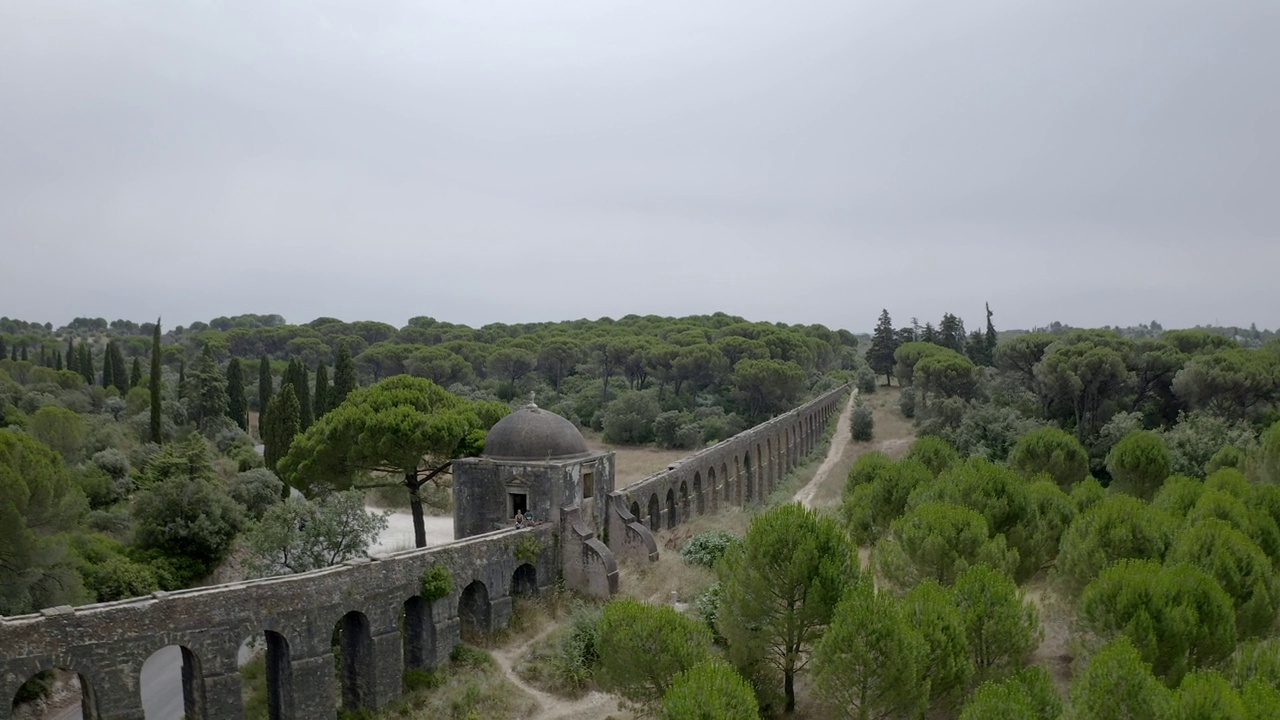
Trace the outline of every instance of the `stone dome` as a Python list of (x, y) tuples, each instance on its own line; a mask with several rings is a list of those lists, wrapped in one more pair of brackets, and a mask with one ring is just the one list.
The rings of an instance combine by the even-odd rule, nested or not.
[(530, 403), (500, 420), (488, 432), (482, 457), (498, 460), (527, 461), (563, 460), (584, 457), (591, 454), (585, 440), (577, 428), (567, 419)]

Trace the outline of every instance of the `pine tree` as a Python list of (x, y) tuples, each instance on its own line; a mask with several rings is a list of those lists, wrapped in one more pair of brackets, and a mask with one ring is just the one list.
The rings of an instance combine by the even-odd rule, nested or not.
[(894, 365), (894, 352), (898, 345), (890, 315), (886, 309), (882, 309), (878, 322), (873, 333), (871, 345), (866, 354), (867, 361), (871, 368), (878, 374), (886, 375), (886, 387), (890, 386)]
[(258, 433), (260, 439), (264, 439), (268, 409), (273, 395), (273, 380), (269, 360), (264, 353), (259, 360), (259, 382), (258, 405), (259, 416), (258, 421)]
[(162, 428), (161, 419), (162, 397), (161, 360), (161, 335), (160, 318), (158, 318), (153, 330), (150, 372), (150, 441), (159, 445), (162, 441)]
[(936, 342), (941, 345), (963, 354), (965, 346), (966, 337), (963, 322), (958, 316), (950, 313), (945, 313), (938, 329), (938, 338)]
[(226, 390), (228, 398), (227, 415), (243, 430), (247, 430), (248, 426), (247, 417), (247, 400), (242, 367), (238, 358), (232, 357), (228, 365), (226, 373)]
[(131, 389), (138, 386), (140, 384), (142, 377), (142, 373), (140, 360), (136, 355), (133, 359), (129, 379), (129, 388)]
[(931, 343), (938, 344), (938, 333), (929, 321), (925, 325), (919, 336), (920, 341)]
[(79, 356), (73, 345), (74, 338), (72, 334), (68, 334), (66, 356), (66, 369), (75, 372), (79, 373), (78, 360)]
[(353, 360), (348, 346), (344, 341), (339, 348), (336, 360), (333, 382), (331, 389), (331, 397), (328, 402), (328, 408), (335, 408), (345, 400), (348, 394), (356, 388), (357, 384), (356, 373)]
[(286, 454), (294, 438), (300, 431), (300, 406), (294, 392), (292, 383), (282, 383), (280, 392), (271, 399), (267, 412), (267, 422), (262, 433), (264, 448), (264, 460), (267, 468), (275, 472), (279, 462)]
[(96, 373), (94, 368), (91, 349), (87, 342), (82, 341), (78, 347), (78, 369), (88, 385), (92, 386), (96, 381)]
[(315, 381), (313, 403), (313, 420), (317, 421), (330, 409), (328, 404), (331, 397), (326, 367), (323, 360), (317, 363), (315, 374)]

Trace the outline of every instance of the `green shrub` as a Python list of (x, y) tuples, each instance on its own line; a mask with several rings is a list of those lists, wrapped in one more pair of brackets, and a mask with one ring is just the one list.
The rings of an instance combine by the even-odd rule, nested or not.
[(403, 675), (403, 684), (404, 692), (409, 693), (425, 690), (431, 690), (440, 687), (442, 680), (439, 674), (433, 671), (424, 669), (411, 669), (405, 671)]
[(902, 388), (899, 399), (899, 408), (904, 417), (911, 419), (915, 417), (915, 391), (913, 387)]
[(440, 565), (434, 565), (424, 571), (421, 586), (421, 596), (428, 602), (433, 602), (448, 596), (453, 592), (454, 586), (452, 577), (447, 567)]
[(686, 564), (695, 565), (712, 568), (719, 559), (732, 544), (740, 539), (736, 534), (723, 530), (709, 530), (693, 536), (681, 549), (681, 556)]
[(877, 387), (877, 377), (872, 369), (868, 366), (863, 365), (857, 372), (856, 379), (856, 384), (858, 391), (861, 395), (866, 395), (875, 394)]
[(480, 648), (464, 643), (458, 643), (450, 653), (450, 659), (452, 663), (466, 667), (477, 669), (496, 667), (496, 662), (490, 653)]
[(857, 441), (871, 441), (874, 436), (874, 417), (871, 408), (865, 404), (859, 403), (852, 412), (850, 423), (850, 430), (852, 438)]

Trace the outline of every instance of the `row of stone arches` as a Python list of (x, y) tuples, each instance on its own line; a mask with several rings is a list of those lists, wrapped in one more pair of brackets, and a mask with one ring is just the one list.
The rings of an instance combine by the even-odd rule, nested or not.
[(650, 491), (644, 505), (634, 499), (629, 508), (633, 516), (653, 531), (672, 528), (694, 516), (718, 511), (721, 504), (737, 506), (749, 505), (762, 500), (774, 490), (786, 474), (817, 446), (815, 439), (835, 412), (834, 400), (810, 414), (787, 423), (776, 433), (758, 438), (743, 451), (735, 453), (731, 461), (723, 460), (695, 469), (690, 480), (685, 473), (672, 476), (663, 493), (661, 489)]
[[(282, 629), (260, 629), (244, 639), (236, 652), (236, 665), (242, 686), (233, 690), (249, 704), (241, 710), (275, 720), (314, 717), (315, 699), (326, 672), (333, 673), (333, 707), (346, 710), (375, 709), (381, 702), (375, 685), (377, 668), (390, 666), (375, 657), (375, 629), (368, 616), (360, 610), (350, 610), (335, 622), (330, 640), (332, 661), (323, 654), (309, 658), (296, 658), (295, 644)], [(168, 645), (153, 652), (139, 667), (137, 684), (144, 718), (186, 718), (190, 720), (228, 716), (225, 704), (211, 702), (206, 691), (210, 682), (226, 684), (227, 678), (207, 678), (198, 652), (185, 645)], [(400, 637), (401, 671), (430, 669), (440, 656), (434, 605), (418, 594), (402, 602), (396, 627)], [(37, 672), (20, 687), (10, 703), (13, 714), (42, 695), (41, 687), (57, 682), (73, 693), (67, 700), (79, 704), (79, 718), (99, 720), (107, 709), (101, 706), (91, 672), (79, 672), (76, 668), (60, 667)], [(457, 606), (460, 639), (473, 642), (493, 630), (493, 605), (487, 585), (477, 578), (462, 589)], [(537, 568), (525, 562), (515, 569), (509, 587), (512, 598), (536, 596), (539, 590)], [(398, 676), (393, 684), (398, 689), (401, 681)]]

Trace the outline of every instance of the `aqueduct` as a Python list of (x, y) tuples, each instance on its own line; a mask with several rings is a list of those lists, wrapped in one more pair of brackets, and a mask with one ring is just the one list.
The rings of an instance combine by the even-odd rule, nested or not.
[[(558, 522), (484, 532), (444, 545), (349, 562), (322, 570), (77, 607), (58, 607), (23, 616), (0, 618), (0, 697), (13, 698), (22, 684), (42, 670), (62, 669), (78, 673), (83, 689), (82, 710), (85, 720), (143, 720), (140, 677), (143, 664), (161, 647), (181, 647), (184, 710), (188, 720), (243, 717), (239, 653), (244, 638), (256, 638), (265, 646), (269, 717), (299, 719), (336, 718), (338, 707), (378, 709), (400, 695), (405, 671), (436, 666), (469, 633), (486, 633), (509, 623), (514, 596), (535, 594), (562, 579), (568, 587), (602, 596), (617, 590), (616, 556), (652, 561), (659, 554), (651, 530), (675, 527), (692, 516), (764, 499), (788, 471), (814, 449), (848, 388), (842, 387), (687, 458), (663, 471), (620, 490), (602, 493), (597, 514), (602, 539), (578, 504), (560, 506)], [(453, 590), (444, 597), (424, 598), (422, 576), (431, 566), (445, 566), (453, 579)], [(0, 701), (0, 720), (12, 718), (12, 704)]]

